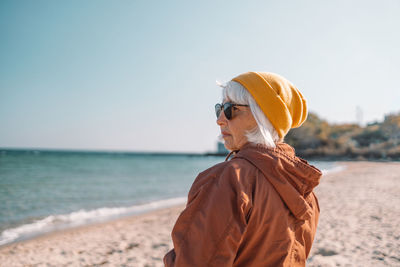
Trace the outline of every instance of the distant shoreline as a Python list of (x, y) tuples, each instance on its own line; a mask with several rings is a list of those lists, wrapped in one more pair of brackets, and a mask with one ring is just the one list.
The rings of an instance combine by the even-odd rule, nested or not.
[[(63, 154), (77, 155), (94, 154), (102, 156), (173, 156), (196, 157), (226, 157), (229, 153), (211, 152), (196, 153), (180, 152), (154, 152), (132, 151), (118, 151), (96, 150), (55, 149), (13, 148), (0, 148), (0, 155), (11, 154)], [(385, 155), (371, 154), (367, 154), (367, 155), (355, 153), (348, 154), (332, 153), (333, 154), (325, 153), (325, 154), (320, 151), (306, 151), (296, 150), (296, 155), (307, 160), (322, 161), (359, 161), (382, 162), (400, 161), (400, 157), (386, 157)]]
[(133, 156), (192, 156), (196, 156), (200, 157), (207, 156), (225, 156), (229, 153), (224, 154), (222, 153), (206, 152), (202, 153), (178, 152), (156, 152), (134, 151), (118, 151), (96, 150), (80, 150), (70, 149), (72, 150), (66, 149), (39, 149), (27, 148), (29, 149), (21, 148), (0, 148), (0, 155), (3, 154), (40, 154), (38, 153), (45, 154), (75, 154), (73, 155), (80, 154), (82, 155), (87, 154), (92, 154), (108, 156), (112, 155)]

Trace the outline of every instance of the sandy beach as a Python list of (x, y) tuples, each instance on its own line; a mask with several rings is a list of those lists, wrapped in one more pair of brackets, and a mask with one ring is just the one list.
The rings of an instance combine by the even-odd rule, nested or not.
[[(400, 266), (400, 163), (358, 162), (340, 162), (346, 168), (342, 171), (324, 175), (316, 191), (321, 209), (321, 215), (317, 234), (307, 266)], [(138, 216), (123, 218), (113, 221), (71, 229), (49, 234), (33, 239), (0, 247), (0, 266), (163, 266), (162, 257), (172, 246), (170, 235), (173, 225), (183, 206), (178, 206)]]
[(324, 176), (316, 190), (321, 210), (321, 214), (316, 238), (308, 262), (308, 266), (400, 266), (400, 163), (359, 162), (342, 163), (347, 167), (344, 171)]

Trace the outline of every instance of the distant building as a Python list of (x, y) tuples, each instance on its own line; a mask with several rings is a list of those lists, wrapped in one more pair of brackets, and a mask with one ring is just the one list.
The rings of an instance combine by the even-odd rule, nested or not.
[(230, 152), (227, 150), (222, 142), (218, 142), (217, 145), (217, 153), (220, 154), (225, 154)]

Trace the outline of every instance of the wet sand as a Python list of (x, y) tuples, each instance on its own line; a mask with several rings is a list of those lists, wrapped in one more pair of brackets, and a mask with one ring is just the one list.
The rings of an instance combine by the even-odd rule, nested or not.
[[(400, 163), (352, 162), (339, 163), (347, 167), (344, 171), (324, 175), (316, 191), (321, 209), (320, 220), (316, 238), (308, 262), (307, 266), (400, 266)], [(0, 266), (146, 266), (163, 266), (162, 259), (165, 253), (172, 248), (170, 233), (177, 217), (184, 206), (178, 206), (142, 215), (119, 219), (114, 221), (67, 230), (49, 234), (34, 239), (0, 247)]]

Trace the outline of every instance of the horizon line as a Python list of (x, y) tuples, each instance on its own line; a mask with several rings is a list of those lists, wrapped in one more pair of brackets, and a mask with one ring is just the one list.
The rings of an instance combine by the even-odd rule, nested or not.
[(0, 153), (8, 151), (23, 152), (23, 151), (28, 152), (59, 152), (78, 153), (82, 153), (117, 154), (130, 154), (163, 155), (213, 155), (220, 154), (217, 150), (211, 151), (198, 152), (168, 151), (156, 151), (152, 150), (150, 151), (136, 150), (138, 151), (132, 150), (119, 150), (97, 149), (88, 149), (66, 148), (48, 148), (26, 147), (0, 147)]

